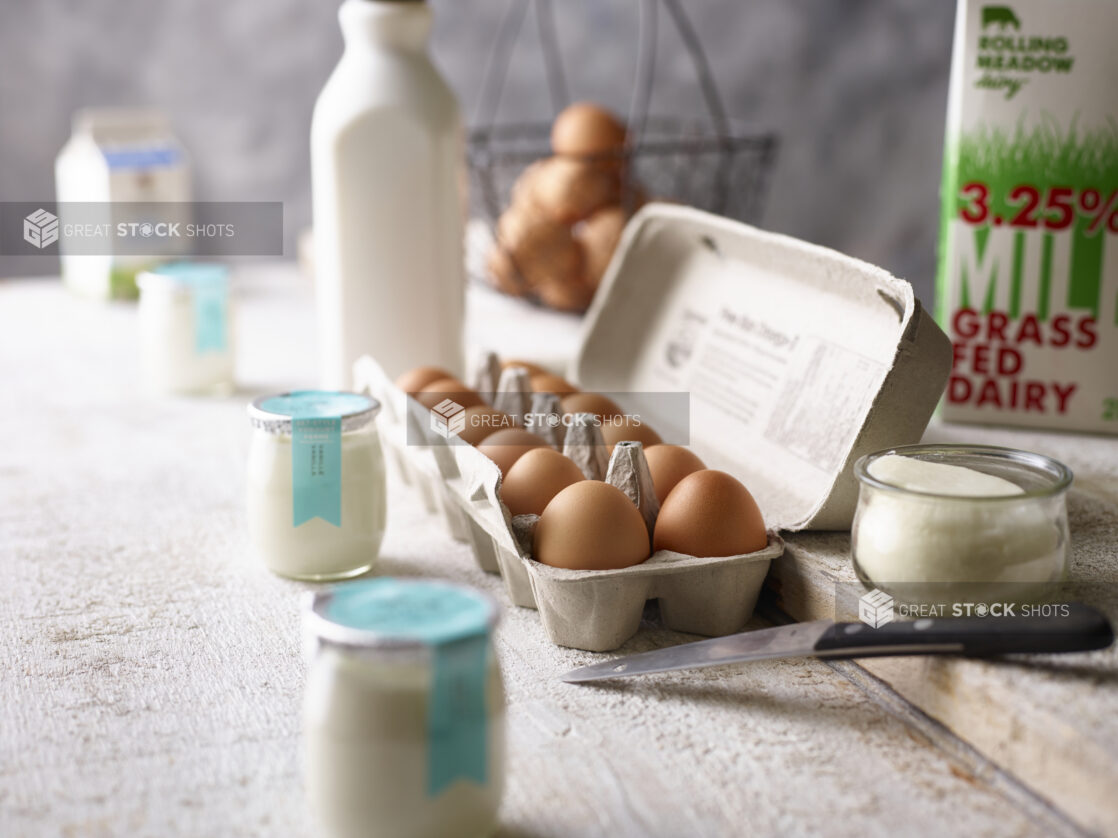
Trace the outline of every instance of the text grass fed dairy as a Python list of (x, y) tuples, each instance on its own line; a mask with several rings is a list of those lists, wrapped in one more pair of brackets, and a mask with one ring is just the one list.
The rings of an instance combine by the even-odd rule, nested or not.
[(943, 404), (944, 419), (1118, 433), (1118, 53), (1113, 41), (1118, 29), (1118, 2), (1107, 0), (1021, 0), (1001, 5), (959, 0), (946, 134), (937, 297), (938, 318), (954, 343), (954, 367)]

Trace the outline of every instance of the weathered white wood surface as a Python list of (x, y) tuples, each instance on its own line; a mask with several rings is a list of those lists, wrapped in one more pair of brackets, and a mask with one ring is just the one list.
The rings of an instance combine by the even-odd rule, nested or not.
[[(884, 681), (919, 708), (940, 721), (1089, 829), (1118, 835), (1118, 645), (1107, 650), (1077, 656), (1023, 656), (1013, 661), (983, 662), (955, 658), (898, 658), (864, 659), (858, 664)], [(1077, 476), (1067, 499), (1072, 540), (1070, 578), (1083, 599), (1118, 616), (1118, 438), (1075, 434), (1043, 433), (936, 424), (924, 435), (927, 441), (997, 444), (1053, 455), (1070, 466)], [(778, 593), (782, 609), (800, 620), (835, 618), (835, 593), (837, 586), (859, 586), (849, 558), (849, 534), (827, 533), (790, 535), (787, 554), (777, 563), (767, 585)]]
[[(299, 645), (299, 612), (305, 587), (270, 576), (249, 557), (243, 515), (244, 403), (252, 394), (313, 382), (313, 318), (306, 290), (279, 273), (274, 283), (254, 282), (243, 288), (239, 362), (244, 391), (222, 400), (154, 399), (138, 390), (134, 307), (74, 301), (52, 282), (0, 283), (0, 565), (5, 573), (0, 595), (0, 836), (197, 836), (310, 834), (299, 777), (299, 710), (304, 674)], [(794, 661), (664, 675), (607, 688), (563, 685), (556, 676), (597, 656), (550, 646), (533, 611), (508, 607), (497, 639), (509, 699), (510, 763), (500, 834), (512, 836), (929, 835), (1074, 835), (1071, 822), (852, 665)], [(389, 532), (379, 573), (449, 576), (501, 595), (500, 581), (477, 570), (464, 546), (451, 541), (408, 491), (393, 483)], [(651, 628), (628, 644), (626, 653), (678, 641), (683, 637)]]

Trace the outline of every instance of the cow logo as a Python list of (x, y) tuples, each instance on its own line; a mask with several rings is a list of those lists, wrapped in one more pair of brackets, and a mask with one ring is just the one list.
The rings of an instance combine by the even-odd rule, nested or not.
[(982, 28), (985, 29), (990, 26), (995, 24), (999, 25), (1002, 31), (1009, 27), (1019, 31), (1021, 27), (1020, 22), (1012, 9), (1006, 6), (984, 6), (982, 9)]
[(55, 215), (41, 208), (25, 217), (23, 227), (23, 237), (25, 241), (40, 249), (47, 247), (59, 239), (59, 221)]

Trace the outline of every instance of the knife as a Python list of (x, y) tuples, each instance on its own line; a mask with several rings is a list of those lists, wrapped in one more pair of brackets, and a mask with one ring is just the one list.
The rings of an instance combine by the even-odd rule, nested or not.
[(876, 629), (862, 622), (838, 623), (822, 620), (745, 632), (642, 653), (576, 669), (561, 676), (564, 682), (575, 683), (760, 660), (795, 657), (844, 658), (905, 655), (950, 654), (977, 657), (1016, 653), (1057, 653), (1095, 650), (1109, 647), (1114, 639), (1113, 629), (1104, 614), (1084, 604), (1050, 605), (1060, 612), (1055, 616), (1033, 616), (924, 618), (913, 621), (891, 622)]

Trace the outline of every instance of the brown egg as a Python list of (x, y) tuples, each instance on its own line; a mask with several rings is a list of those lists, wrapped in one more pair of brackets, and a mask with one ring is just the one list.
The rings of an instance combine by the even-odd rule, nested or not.
[(584, 312), (589, 306), (594, 296), (594, 289), (581, 275), (576, 277), (569, 277), (563, 281), (553, 278), (538, 282), (533, 289), (539, 300), (549, 307), (560, 311), (575, 312)]
[(663, 501), (655, 524), (653, 542), (654, 550), (664, 549), (698, 557), (717, 557), (744, 554), (763, 549), (767, 544), (767, 536), (759, 508), (747, 488), (730, 475), (719, 470), (699, 470), (681, 479)]
[(496, 463), (504, 476), (518, 459), (530, 450), (541, 447), (549, 447), (547, 442), (539, 436), (526, 430), (518, 428), (511, 428), (497, 431), (483, 438), (482, 442), (477, 445), (478, 449)]
[(576, 232), (576, 239), (583, 244), (586, 256), (586, 274), (588, 283), (596, 289), (619, 242), (627, 220), (626, 212), (619, 206), (607, 206), (593, 213), (580, 227)]
[(540, 365), (527, 361), (516, 359), (508, 359), (501, 362), (500, 366), (502, 370), (512, 367), (522, 367), (528, 370), (530, 378), (539, 375), (551, 375), (551, 373)]
[(537, 160), (522, 171), (515, 181), (511, 190), (509, 207), (519, 210), (530, 210), (538, 208), (538, 185), (546, 160)]
[(571, 384), (562, 377), (548, 373), (534, 374), (529, 381), (533, 392), (541, 393), (552, 393), (563, 396), (579, 392), (578, 388)]
[(508, 252), (498, 245), (494, 245), (490, 251), (487, 260), (487, 272), (491, 283), (498, 291), (514, 296), (522, 296), (525, 290), (525, 284)]
[(584, 475), (573, 461), (559, 452), (549, 448), (535, 448), (526, 452), (508, 469), (500, 490), (501, 497), (512, 515), (525, 514), (541, 514), (549, 502), (559, 491), (576, 482), (584, 480)]
[(636, 507), (622, 491), (604, 482), (584, 480), (566, 487), (553, 497), (542, 513), (534, 533), (533, 557), (544, 564), (571, 569), (612, 569), (628, 567), (645, 561), (650, 556), (648, 534), (643, 518)]
[(464, 412), (464, 428), (457, 436), (472, 445), (477, 445), (488, 436), (502, 429), (509, 429), (515, 427), (512, 417), (488, 405), (483, 404), (468, 406)]
[(464, 407), (485, 404), (479, 394), (455, 378), (444, 378), (432, 382), (425, 386), (417, 393), (413, 394), (414, 398), (421, 404), (429, 409), (433, 409), (435, 405), (448, 398)]
[(529, 288), (547, 284), (559, 284), (582, 281), (585, 271), (585, 257), (582, 245), (574, 240), (568, 225), (556, 223), (546, 217), (513, 207), (504, 213), (498, 223), (498, 240), (509, 255), (514, 266)]
[(611, 450), (620, 441), (633, 441), (640, 442), (645, 447), (661, 444), (662, 440), (658, 433), (646, 423), (630, 417), (604, 417), (601, 427), (604, 442)]
[(395, 382), (396, 386), (405, 393), (414, 393), (419, 391), (429, 384), (442, 379), (454, 379), (450, 373), (441, 368), (430, 366), (421, 366), (404, 373), (397, 378)]
[[(499, 246), (511, 253), (531, 242), (531, 237), (542, 238), (541, 225), (536, 223), (538, 218), (543, 221), (547, 220), (535, 206), (520, 202), (511, 205), (499, 216), (496, 227), (496, 239)], [(534, 242), (538, 247), (540, 242)]]
[(612, 400), (601, 394), (589, 392), (580, 392), (563, 397), (560, 403), (565, 414), (584, 413), (593, 413), (602, 418), (609, 416), (622, 416), (623, 412)]
[(621, 195), (621, 183), (616, 173), (581, 159), (565, 157), (554, 157), (540, 163), (541, 167), (533, 181), (531, 191), (521, 199), (541, 209), (551, 220), (564, 224), (571, 224), (588, 217), (604, 206), (619, 202)]
[(453, 376), (447, 376), (430, 381), (421, 387), (419, 392), (445, 390), (449, 392), (455, 390), (467, 390), (471, 389), (460, 380)]
[(589, 102), (578, 102), (567, 107), (558, 115), (553, 124), (551, 134), (552, 149), (556, 154), (580, 156), (602, 156), (601, 165), (620, 166), (622, 160), (618, 157), (610, 157), (623, 151), (626, 143), (626, 130), (624, 124), (606, 109)]
[(644, 447), (644, 452), (649, 468), (657, 497), (661, 503), (680, 480), (692, 473), (707, 468), (701, 459), (688, 449), (682, 446), (658, 444)]

